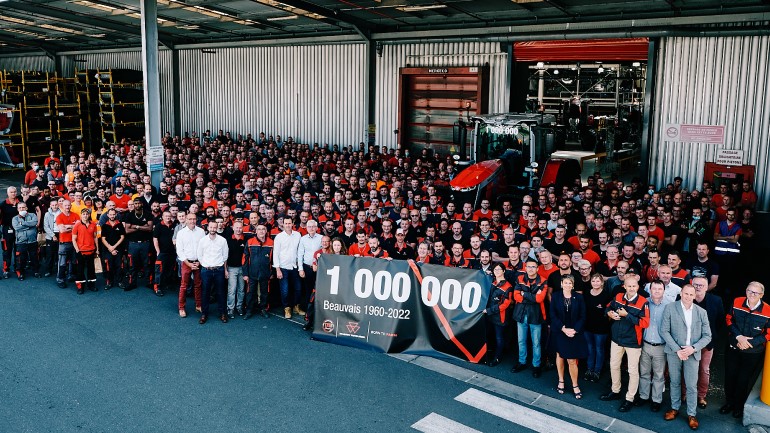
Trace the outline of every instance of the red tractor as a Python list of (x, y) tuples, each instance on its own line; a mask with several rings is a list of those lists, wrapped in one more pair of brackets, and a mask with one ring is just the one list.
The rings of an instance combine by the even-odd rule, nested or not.
[[(553, 142), (555, 119), (554, 115), (503, 113), (499, 114), (475, 116), (471, 118), (474, 124), (469, 153), (462, 144), (459, 154), (454, 156), (456, 163), (461, 170), (450, 182), (451, 194), (455, 203), (471, 203), (475, 208), (484, 197), (494, 203), (502, 198), (511, 198), (515, 200), (542, 185), (553, 184), (559, 187), (566, 184), (571, 185), (581, 174), (581, 168), (578, 161), (571, 159), (548, 160), (548, 156), (553, 152)], [(540, 176), (539, 167), (545, 165), (545, 172)], [(548, 183), (540, 183), (544, 179)]]

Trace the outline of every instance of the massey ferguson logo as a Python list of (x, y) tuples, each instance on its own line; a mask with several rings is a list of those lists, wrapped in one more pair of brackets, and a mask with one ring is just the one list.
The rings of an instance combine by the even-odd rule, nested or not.
[(333, 321), (329, 320), (325, 320), (322, 325), (322, 328), (324, 332), (328, 333), (332, 333), (334, 330), (334, 325)]
[(348, 322), (346, 326), (347, 329), (349, 333), (354, 334), (356, 334), (360, 328), (359, 323), (357, 322)]

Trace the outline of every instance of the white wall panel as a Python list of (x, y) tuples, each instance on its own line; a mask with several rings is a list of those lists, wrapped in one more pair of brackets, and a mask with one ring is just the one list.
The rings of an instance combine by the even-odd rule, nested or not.
[(367, 122), (367, 76), (366, 45), (362, 44), (336, 45), (220, 48), (208, 53), (198, 50), (180, 50), (180, 76), (182, 133), (209, 129), (215, 132), (220, 129), (230, 131), (233, 135), (264, 132), (269, 135), (291, 136), (297, 141), (308, 143), (353, 145), (366, 140)]
[[(62, 74), (70, 77), (74, 76), (75, 69), (127, 69), (142, 70), (142, 64), (141, 51), (116, 51), (114, 52), (99, 52), (62, 56)], [(162, 133), (170, 130), (173, 134), (174, 112), (172, 62), (172, 54), (170, 50), (163, 49), (159, 51), (159, 68)]]
[(55, 71), (55, 63), (50, 57), (43, 55), (29, 55), (27, 56), (18, 56), (0, 57), (0, 70), (19, 71), (47, 71), (51, 72)]
[(507, 54), (500, 51), (500, 44), (483, 42), (470, 43), (450, 43), (383, 45), (383, 56), (376, 59), (376, 140), (377, 145), (385, 145), (392, 148), (398, 145), (397, 136), (394, 132), (398, 126), (399, 69), (409, 64), (413, 67), (446, 66), (479, 66), (490, 63), (490, 75), (488, 107), (490, 113), (508, 112), (509, 103), (510, 73), (507, 67)]
[[(759, 197), (758, 210), (770, 210), (770, 160), (767, 155), (770, 144), (770, 42), (769, 36), (748, 36), (719, 38), (663, 38), (659, 47), (653, 119), (653, 137), (650, 150), (650, 180), (658, 185), (671, 182), (676, 175), (682, 176), (688, 189), (699, 188), (703, 179), (705, 162), (713, 162), (717, 149), (742, 149), (744, 153), (744, 164), (756, 166), (755, 188)], [(665, 136), (665, 123), (725, 125), (725, 145), (671, 142)]]

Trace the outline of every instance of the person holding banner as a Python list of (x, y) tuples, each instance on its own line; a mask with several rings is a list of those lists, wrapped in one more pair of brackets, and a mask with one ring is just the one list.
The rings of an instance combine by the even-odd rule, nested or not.
[(487, 306), (484, 311), (494, 328), (496, 341), (496, 345), (494, 357), (488, 364), (491, 368), (500, 363), (500, 358), (505, 347), (505, 329), (507, 321), (507, 311), (512, 302), (510, 293), (512, 288), (511, 284), (505, 279), (505, 268), (502, 263), (498, 262), (492, 266), (492, 272), (494, 280), (490, 289), (490, 293)]
[(532, 342), (532, 357), (533, 377), (539, 378), (541, 374), (541, 329), (546, 316), (544, 302), (548, 289), (546, 281), (538, 273), (538, 263), (533, 259), (528, 259), (525, 266), (526, 273), (519, 276), (513, 291), (513, 296), (516, 303), (513, 312), (513, 319), (517, 322), (518, 332), (519, 360), (510, 371), (517, 373), (526, 369), (527, 359), (527, 340), (530, 333)]

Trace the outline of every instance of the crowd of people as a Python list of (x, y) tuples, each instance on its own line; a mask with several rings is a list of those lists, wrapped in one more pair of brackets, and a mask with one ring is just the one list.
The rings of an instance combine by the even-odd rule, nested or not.
[[(678, 177), (662, 188), (593, 175), (562, 187), (544, 186), (523, 197), (481, 197), (480, 203), (455, 202), (448, 184), (457, 173), (450, 158), (359, 144), (359, 148), (302, 144), (276, 136), (233, 136), (220, 130), (218, 134), (164, 136), (165, 164), (160, 185), (153, 185), (147, 172), (145, 146), (127, 140), (90, 154), (76, 150), (33, 162), (20, 188), (8, 187), (6, 200), (0, 204), (4, 278), (51, 277), (65, 290), (73, 281), (78, 294), (97, 290), (97, 273), (102, 273), (104, 291), (117, 287), (128, 292), (146, 284), (156, 296), (178, 292), (178, 315), (187, 317), (187, 298), (192, 295), (200, 324), (206, 324), (213, 301), (222, 322), (277, 310), (287, 319), (298, 314), (312, 330), (315, 274), (320, 253), (405, 260), (485, 271), (493, 277), (486, 313), (494, 350), (487, 363), (498, 366), (511, 340), (519, 343), (513, 373), (529, 369), (539, 378), (544, 368), (555, 366), (558, 376), (557, 393), (565, 393), (565, 374), (570, 376), (574, 398), (581, 398), (577, 359), (586, 359), (584, 381), (598, 382), (608, 357), (612, 388), (602, 400), (622, 400), (621, 412), (647, 403), (654, 412), (661, 410), (666, 368), (672, 384), (671, 409), (664, 413), (668, 421), (676, 418), (685, 395), (688, 426), (697, 429), (696, 408), (706, 408), (710, 365), (717, 337), (727, 328), (726, 371), (727, 400), (719, 412), (740, 417), (750, 389), (762, 365), (765, 341), (770, 339), (770, 307), (762, 301), (764, 285), (745, 280), (741, 258), (753, 251), (755, 194), (750, 183), (713, 185), (706, 180), (699, 189), (687, 191)], [(621, 363), (626, 356), (629, 379), (627, 392), (621, 396)]]

